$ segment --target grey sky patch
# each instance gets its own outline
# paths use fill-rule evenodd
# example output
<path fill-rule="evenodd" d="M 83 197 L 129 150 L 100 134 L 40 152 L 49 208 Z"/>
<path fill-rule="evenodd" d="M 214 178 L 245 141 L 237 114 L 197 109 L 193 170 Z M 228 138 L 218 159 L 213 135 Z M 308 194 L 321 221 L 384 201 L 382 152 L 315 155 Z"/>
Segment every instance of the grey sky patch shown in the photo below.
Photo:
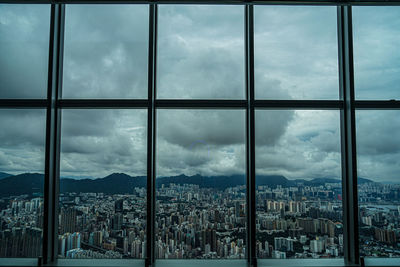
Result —
<path fill-rule="evenodd" d="M 148 6 L 144 5 L 68 5 L 66 12 L 65 52 L 64 65 L 64 76 L 63 97 L 68 98 L 147 98 L 148 31 Z"/>
<path fill-rule="evenodd" d="M 46 113 L 45 110 L 36 110 L 15 109 L 11 110 L 0 110 L 0 123 L 1 127 L 0 136 L 0 171 L 15 174 L 26 172 L 39 172 L 43 173 L 44 169 L 45 137 L 45 117 Z"/>
<path fill-rule="evenodd" d="M 29 149 L 30 147 L 35 148 L 43 148 L 45 143 L 45 117 L 46 113 L 45 110 L 12 109 L 8 109 L 4 110 L 0 110 L 0 125 L 2 125 L 2 129 L 0 132 L 0 148 Z"/>
<path fill-rule="evenodd" d="M 158 126 L 163 133 L 160 137 L 173 144 L 177 144 L 186 149 L 190 149 L 198 146 L 203 143 L 208 146 L 213 145 L 230 145 L 242 143 L 245 137 L 245 132 L 244 111 L 232 110 L 228 111 L 208 110 L 159 110 L 157 114 L 157 120 Z"/>
<path fill-rule="evenodd" d="M 397 50 L 400 45 L 400 7 L 354 7 L 353 11 L 354 33 L 354 63 L 356 98 L 363 99 L 400 99 L 399 89 L 400 79 L 400 55 Z"/>
<path fill-rule="evenodd" d="M 64 110 L 62 120 L 61 147 L 61 176 L 82 176 L 102 177 L 114 172 L 123 172 L 132 175 L 145 175 L 146 171 L 147 133 L 146 110 L 110 110 Z M 75 131 L 70 131 L 75 124 L 75 129 L 81 129 L 85 134 L 81 134 Z M 91 129 L 85 132 L 85 128 Z"/>
<path fill-rule="evenodd" d="M 320 7 L 278 6 L 255 6 L 255 13 L 255 92 L 257 98 L 281 99 L 338 99 L 339 95 L 338 78 L 338 61 L 336 7 Z M 276 82 L 271 83 L 271 81 L 278 81 L 280 87 L 276 88 Z"/>
<path fill-rule="evenodd" d="M 243 6 L 182 6 L 166 5 L 159 8 L 158 48 L 158 87 L 157 92 L 159 98 L 203 98 L 232 99 L 243 99 L 245 95 L 244 84 L 244 17 Z"/>
<path fill-rule="evenodd" d="M 357 146 L 358 162 L 357 160 L 359 175 L 362 177 L 370 178 L 376 181 L 391 181 L 398 182 L 399 178 L 400 160 L 400 142 L 398 137 L 400 136 L 400 115 L 399 111 L 382 111 L 372 110 L 370 111 L 357 111 L 356 115 L 357 121 Z"/>
<path fill-rule="evenodd" d="M 48 55 L 49 39 L 50 5 L 3 5 L 0 5 L 0 72 L 0 98 L 45 98 L 47 94 L 47 77 Z"/>
<path fill-rule="evenodd" d="M 257 143 L 258 136 L 264 134 L 268 135 L 268 128 L 262 129 L 256 128 L 256 170 L 257 174 L 272 175 L 284 175 L 290 178 L 315 178 L 328 177 L 341 178 L 341 168 L 339 115 L 338 111 L 313 111 L 294 111 L 286 122 L 287 126 L 283 130 L 278 139 L 273 142 L 264 145 Z M 284 113 L 288 113 L 288 111 L 258 111 L 256 115 L 256 125 L 268 118 L 275 118 Z M 327 135 L 331 138 L 329 145 L 320 144 Z"/>
<path fill-rule="evenodd" d="M 397 111 L 356 111 L 357 121 L 357 135 L 358 149 L 357 153 L 361 155 L 366 156 L 395 155 L 400 153 L 400 144 L 398 136 L 400 136 L 400 113 Z"/>
<path fill-rule="evenodd" d="M 244 173 L 244 162 L 240 165 L 240 161 L 244 159 L 245 147 L 245 115 L 244 111 L 226 110 L 159 110 L 157 116 L 157 161 L 157 175 L 159 176 L 184 174 L 189 175 L 199 174 L 204 175 L 227 175 Z"/>

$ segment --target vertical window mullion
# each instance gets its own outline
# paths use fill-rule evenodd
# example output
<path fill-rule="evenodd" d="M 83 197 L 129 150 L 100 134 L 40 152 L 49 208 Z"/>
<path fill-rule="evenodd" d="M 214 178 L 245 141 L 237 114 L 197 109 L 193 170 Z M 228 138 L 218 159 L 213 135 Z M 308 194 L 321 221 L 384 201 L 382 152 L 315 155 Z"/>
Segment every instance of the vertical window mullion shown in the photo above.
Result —
<path fill-rule="evenodd" d="M 247 195 L 247 256 L 250 266 L 256 266 L 256 214 L 255 209 L 256 205 L 255 200 L 255 126 L 254 122 L 255 118 L 254 101 L 254 9 L 253 5 L 249 4 L 245 6 L 245 50 L 246 72 L 246 98 L 247 102 L 246 117 L 246 173 L 247 181 L 246 185 Z"/>
<path fill-rule="evenodd" d="M 46 122 L 45 170 L 44 193 L 44 205 L 43 260 L 45 264 L 56 260 L 58 248 L 58 211 L 59 177 L 60 143 L 60 123 L 61 115 L 58 106 L 58 99 L 61 94 L 63 65 L 64 32 L 65 20 L 65 4 L 51 4 L 51 11 L 49 53 L 48 78 L 47 109 Z"/>
<path fill-rule="evenodd" d="M 156 86 L 156 62 L 157 40 L 157 4 L 150 4 L 149 11 L 149 44 L 148 67 L 148 111 L 147 134 L 147 220 L 146 253 L 146 266 L 150 266 L 154 264 L 155 258 L 155 177 L 155 146 L 156 112 L 155 108 Z"/>
<path fill-rule="evenodd" d="M 338 6 L 338 34 L 339 56 L 339 64 L 340 96 L 344 103 L 344 107 L 341 111 L 341 133 L 342 167 L 343 214 L 344 230 L 344 255 L 346 264 L 359 264 L 358 214 L 357 179 L 356 148 L 355 106 L 354 93 L 354 78 L 353 55 L 352 25 L 351 6 Z"/>

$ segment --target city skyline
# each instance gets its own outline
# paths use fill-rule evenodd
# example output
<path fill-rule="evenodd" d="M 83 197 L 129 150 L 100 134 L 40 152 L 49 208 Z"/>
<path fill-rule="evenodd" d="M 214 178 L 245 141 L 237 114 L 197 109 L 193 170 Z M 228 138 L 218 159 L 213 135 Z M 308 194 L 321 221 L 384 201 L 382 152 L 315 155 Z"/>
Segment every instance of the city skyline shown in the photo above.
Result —
<path fill-rule="evenodd" d="M 246 248 L 245 211 L 245 184 L 243 180 L 243 184 L 223 189 L 192 184 L 180 184 L 170 183 L 157 186 L 156 195 L 157 204 L 156 211 L 156 258 L 244 258 Z M 278 184 L 273 186 L 260 185 L 256 187 L 257 212 L 257 257 L 262 258 L 301 258 L 342 257 L 343 249 L 341 183 L 332 181 L 322 182 L 320 184 L 310 185 L 301 184 L 284 186 Z M 59 258 L 143 258 L 145 245 L 146 187 L 133 187 L 131 193 L 120 194 L 79 192 L 60 192 L 59 239 Z M 360 237 L 362 249 L 365 256 L 400 256 L 400 250 L 394 247 L 397 239 L 394 229 L 398 227 L 399 222 L 397 214 L 400 210 L 400 185 L 387 185 L 367 182 L 359 185 L 360 199 Z M 4 242 L 1 256 L 37 256 L 41 251 L 28 249 L 33 242 L 39 242 L 43 207 L 43 200 L 39 194 L 1 198 L 5 205 L 0 212 L 2 220 L 16 216 L 21 223 L 27 220 L 25 226 L 5 228 L 0 232 L 0 241 Z M 15 225 L 18 220 L 13 220 L 4 225 Z M 14 246 L 14 250 L 6 250 L 7 244 Z"/>

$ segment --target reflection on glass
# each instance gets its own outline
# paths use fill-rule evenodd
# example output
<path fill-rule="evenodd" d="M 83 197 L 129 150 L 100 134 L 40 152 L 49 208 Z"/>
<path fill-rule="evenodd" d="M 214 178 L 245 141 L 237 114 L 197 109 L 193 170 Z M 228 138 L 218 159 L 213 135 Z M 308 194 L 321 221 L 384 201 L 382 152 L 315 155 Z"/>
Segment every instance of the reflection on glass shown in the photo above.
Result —
<path fill-rule="evenodd" d="M 66 9 L 64 71 L 63 98 L 147 98 L 148 38 L 148 6 L 142 5 L 68 5 Z"/>
<path fill-rule="evenodd" d="M 162 5 L 159 8 L 158 40 L 157 97 L 174 99 L 179 98 L 192 98 L 199 99 L 203 98 L 232 99 L 243 99 L 245 95 L 244 84 L 244 17 L 243 6 L 204 6 L 192 5 L 188 6 Z"/>
<path fill-rule="evenodd" d="M 320 7 L 278 6 L 256 6 L 254 11 L 255 23 L 255 90 L 256 98 L 281 99 L 338 99 L 339 95 L 338 78 L 338 63 L 336 7 Z"/>
<path fill-rule="evenodd" d="M 399 215 L 400 211 L 400 181 L 399 177 L 400 163 L 400 142 L 396 137 L 400 135 L 400 111 L 375 111 L 357 111 L 357 146 L 359 217 L 360 252 L 361 256 L 372 257 L 400 257 L 399 243 L 400 237 L 399 229 L 400 225 Z"/>
<path fill-rule="evenodd" d="M 46 98 L 47 88 L 48 60 L 50 17 L 50 5 L 20 5 L 0 4 L 0 98 Z"/>
<path fill-rule="evenodd" d="M 23 257 L 36 258 L 42 255 L 43 203 L 44 166 L 45 130 L 45 110 L 0 110 L 0 124 L 4 126 L 0 132 L 0 245 L 0 257 L 15 258 Z"/>
<path fill-rule="evenodd" d="M 400 7 L 353 7 L 353 14 L 354 56 L 354 63 L 356 98 L 361 99 L 400 99 L 400 92 L 399 88 L 400 76 L 400 54 L 398 48 L 400 45 Z"/>
<path fill-rule="evenodd" d="M 134 258 L 145 258 L 146 206 L 146 112 L 141 110 L 63 110 L 62 117 L 61 164 L 59 233 L 58 258 L 93 258 L 97 259 Z"/>
<path fill-rule="evenodd" d="M 222 258 L 241 259 L 245 257 L 245 243 L 246 237 L 245 218 L 246 189 L 245 184 L 245 113 L 241 111 L 206 111 L 162 110 L 157 113 L 157 138 L 156 221 L 156 258 L 175 259 L 218 259 Z"/>
<path fill-rule="evenodd" d="M 257 258 L 274 258 L 278 259 L 293 258 L 316 258 L 343 257 L 343 237 L 341 189 L 341 159 L 340 144 L 339 111 L 262 111 L 256 111 L 256 237 Z"/>

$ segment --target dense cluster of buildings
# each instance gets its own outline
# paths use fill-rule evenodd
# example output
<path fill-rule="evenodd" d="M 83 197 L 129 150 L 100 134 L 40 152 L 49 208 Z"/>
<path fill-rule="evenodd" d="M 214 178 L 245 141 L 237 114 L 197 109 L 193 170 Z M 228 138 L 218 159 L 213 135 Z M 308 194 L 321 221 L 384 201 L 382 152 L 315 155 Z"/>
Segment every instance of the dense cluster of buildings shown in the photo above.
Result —
<path fill-rule="evenodd" d="M 156 225 L 156 258 L 175 259 L 188 259 L 219 258 L 240 259 L 246 256 L 246 189 L 244 185 L 219 190 L 215 188 L 204 188 L 191 184 L 167 184 L 157 188 Z M 257 186 L 256 191 L 257 215 L 256 221 L 257 239 L 256 245 L 258 258 L 323 258 L 343 256 L 343 235 L 341 187 L 340 183 L 326 183 L 322 185 L 307 185 L 299 184 L 294 187 L 272 186 Z M 146 253 L 146 188 L 134 188 L 131 194 L 75 193 L 61 193 L 60 200 L 58 249 L 59 258 L 144 258 Z M 400 185 L 387 185 L 375 183 L 359 184 L 360 210 L 360 238 L 363 256 L 384 257 L 400 257 L 400 216 Z M 1 199 L 0 223 L 0 257 L 38 257 L 41 253 L 43 218 L 43 198 L 25 195 Z"/>
<path fill-rule="evenodd" d="M 257 249 L 259 258 L 309 258 L 332 257 L 339 257 L 343 256 L 343 236 L 341 190 L 341 185 L 338 183 L 327 183 L 324 185 L 307 186 L 300 184 L 295 187 L 287 187 L 277 186 L 273 188 L 268 186 L 260 186 L 256 188 L 257 204 Z"/>
<path fill-rule="evenodd" d="M 178 259 L 185 258 L 233 258 L 237 259 L 245 257 L 245 249 L 246 231 L 245 224 L 246 220 L 245 213 L 245 187 L 241 186 L 219 190 L 211 188 L 201 188 L 197 185 L 187 184 L 183 185 L 171 184 L 167 186 L 163 186 L 157 190 L 157 206 L 156 227 L 157 231 L 156 250 L 156 258 Z"/>
<path fill-rule="evenodd" d="M 43 199 L 39 197 L 32 198 L 27 195 L 22 195 L 17 197 L 1 199 L 0 203 L 1 207 L 0 212 L 0 257 L 39 257 L 41 254 L 42 244 L 43 212 Z"/>
<path fill-rule="evenodd" d="M 360 231 L 361 255 L 367 257 L 400 257 L 400 184 L 366 183 L 359 185 L 358 195 L 359 193 L 359 213 Z"/>

